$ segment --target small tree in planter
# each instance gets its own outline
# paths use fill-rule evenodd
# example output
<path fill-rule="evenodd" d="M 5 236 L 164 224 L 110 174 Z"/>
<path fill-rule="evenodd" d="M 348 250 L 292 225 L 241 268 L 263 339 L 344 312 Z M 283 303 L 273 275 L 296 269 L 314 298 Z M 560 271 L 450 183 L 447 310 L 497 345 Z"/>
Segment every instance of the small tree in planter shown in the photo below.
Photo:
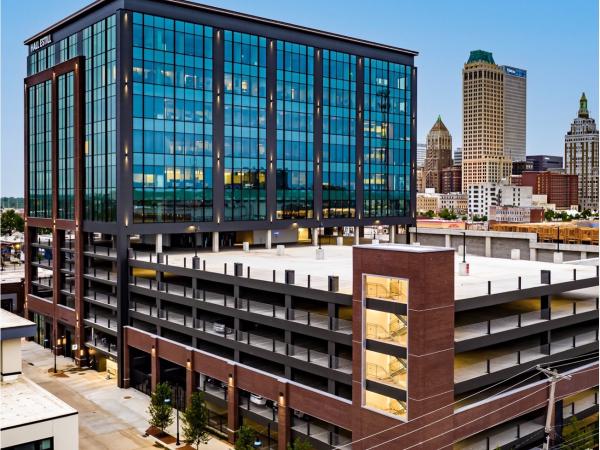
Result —
<path fill-rule="evenodd" d="M 287 450 L 313 450 L 313 449 L 312 445 L 308 442 L 308 440 L 297 437 L 293 442 L 292 444 L 288 443 L 287 448 Z"/>
<path fill-rule="evenodd" d="M 235 442 L 234 450 L 253 450 L 255 449 L 254 445 L 256 434 L 254 430 L 250 427 L 243 424 L 237 432 L 236 431 L 237 436 Z"/>
<path fill-rule="evenodd" d="M 203 392 L 195 392 L 192 394 L 190 404 L 183 413 L 183 430 L 185 442 L 195 446 L 197 450 L 201 443 L 207 444 L 209 440 L 209 433 L 207 432 L 208 416 L 208 411 L 205 402 Z"/>
<path fill-rule="evenodd" d="M 150 426 L 158 428 L 163 434 L 168 426 L 172 424 L 173 420 L 172 415 L 172 407 L 171 403 L 172 395 L 172 388 L 166 383 L 158 383 L 155 390 L 152 394 L 148 412 L 150 416 L 149 422 Z"/>

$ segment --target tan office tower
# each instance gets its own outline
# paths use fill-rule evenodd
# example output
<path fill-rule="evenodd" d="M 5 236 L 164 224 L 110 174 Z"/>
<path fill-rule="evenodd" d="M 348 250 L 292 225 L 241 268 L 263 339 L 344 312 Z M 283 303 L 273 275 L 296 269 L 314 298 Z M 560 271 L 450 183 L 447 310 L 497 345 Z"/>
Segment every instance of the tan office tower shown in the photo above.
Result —
<path fill-rule="evenodd" d="M 463 69 L 463 159 L 462 164 L 463 192 L 467 192 L 469 185 L 485 183 L 496 183 L 510 176 L 512 165 L 510 158 L 506 157 L 504 151 L 504 101 L 503 97 L 504 85 L 504 69 L 495 64 L 491 53 L 480 50 L 471 51 L 469 59 Z"/>
<path fill-rule="evenodd" d="M 503 89 L 504 129 L 504 135 L 503 139 L 505 155 L 513 161 L 525 161 L 526 157 L 526 101 L 527 73 L 525 70 L 508 66 L 502 66 L 504 73 Z"/>
<path fill-rule="evenodd" d="M 584 92 L 580 99 L 580 106 L 577 118 L 572 122 L 570 131 L 565 136 L 565 167 L 567 174 L 578 175 L 578 189 L 580 209 L 598 210 L 599 194 L 599 174 L 598 169 L 599 159 L 599 133 L 594 119 L 589 117 L 586 98 Z"/>
<path fill-rule="evenodd" d="M 427 146 L 424 167 L 424 177 L 425 187 L 435 189 L 435 192 L 440 193 L 442 186 L 442 169 L 452 166 L 452 139 L 451 135 L 439 116 L 427 136 Z"/>

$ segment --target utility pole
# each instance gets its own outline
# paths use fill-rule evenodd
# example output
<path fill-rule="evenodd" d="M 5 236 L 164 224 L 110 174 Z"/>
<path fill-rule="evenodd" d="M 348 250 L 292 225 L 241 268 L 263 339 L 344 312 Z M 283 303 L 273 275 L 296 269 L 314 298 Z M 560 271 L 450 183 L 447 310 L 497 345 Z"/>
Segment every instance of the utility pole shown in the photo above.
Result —
<path fill-rule="evenodd" d="M 466 232 L 463 232 L 463 263 L 466 263 Z"/>
<path fill-rule="evenodd" d="M 549 370 L 538 365 L 535 369 L 546 375 L 551 384 L 550 389 L 549 401 L 548 405 L 545 429 L 546 438 L 543 447 L 544 450 L 548 450 L 551 448 L 550 443 L 551 443 L 552 421 L 555 403 L 555 395 L 556 383 L 563 379 L 570 380 L 572 376 L 559 374 L 557 370 Z"/>

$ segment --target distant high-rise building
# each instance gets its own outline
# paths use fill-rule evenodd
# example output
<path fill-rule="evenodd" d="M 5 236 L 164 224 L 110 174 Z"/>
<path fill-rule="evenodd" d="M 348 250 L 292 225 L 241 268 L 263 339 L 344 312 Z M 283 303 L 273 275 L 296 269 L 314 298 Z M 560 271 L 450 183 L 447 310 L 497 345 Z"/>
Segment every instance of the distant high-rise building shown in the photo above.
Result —
<path fill-rule="evenodd" d="M 454 152 L 454 156 L 453 161 L 454 165 L 461 166 L 462 164 L 462 155 L 463 151 L 462 147 L 457 147 Z"/>
<path fill-rule="evenodd" d="M 442 182 L 442 169 L 452 166 L 452 139 L 451 135 L 439 116 L 427 136 L 427 147 L 424 170 L 425 184 L 425 188 L 433 188 L 437 193 L 441 192 Z"/>
<path fill-rule="evenodd" d="M 423 143 L 417 143 L 417 167 L 424 167 L 426 155 L 427 148 L 427 144 Z"/>
<path fill-rule="evenodd" d="M 454 165 L 454 166 L 444 168 L 441 173 L 442 181 L 441 193 L 445 194 L 450 193 L 462 192 L 462 170 L 461 166 Z"/>
<path fill-rule="evenodd" d="M 589 117 L 586 95 L 583 93 L 580 99 L 580 106 L 577 118 L 572 122 L 570 131 L 565 135 L 565 167 L 567 174 L 578 175 L 579 205 L 582 209 L 598 210 L 599 192 L 599 173 L 598 169 L 599 143 L 599 133 L 594 119 Z"/>
<path fill-rule="evenodd" d="M 485 183 L 497 183 L 510 176 L 512 167 L 510 158 L 504 154 L 504 72 L 503 68 L 495 64 L 492 54 L 481 50 L 470 52 L 470 57 L 463 69 L 463 147 L 462 174 L 463 192 L 468 192 L 468 186 Z"/>
<path fill-rule="evenodd" d="M 513 161 L 512 166 L 512 175 L 520 175 L 525 171 L 532 171 L 533 169 L 533 162 L 531 161 L 525 160 L 521 160 L 519 161 Z"/>
<path fill-rule="evenodd" d="M 526 70 L 516 68 L 508 66 L 501 66 L 504 72 L 503 81 L 503 92 L 504 134 L 503 138 L 504 150 L 505 155 L 513 161 L 521 161 L 525 160 L 526 154 L 526 97 L 527 75 Z"/>
<path fill-rule="evenodd" d="M 525 160 L 533 162 L 533 166 L 531 170 L 537 172 L 541 172 L 554 169 L 563 169 L 563 156 L 545 155 L 527 155 Z"/>

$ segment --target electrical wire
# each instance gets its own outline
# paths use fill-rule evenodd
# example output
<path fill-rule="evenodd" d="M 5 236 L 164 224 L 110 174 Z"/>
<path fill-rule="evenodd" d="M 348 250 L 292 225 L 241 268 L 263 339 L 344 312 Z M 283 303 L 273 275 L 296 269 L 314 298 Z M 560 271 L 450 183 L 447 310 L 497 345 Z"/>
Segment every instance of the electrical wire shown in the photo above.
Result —
<path fill-rule="evenodd" d="M 598 430 L 593 429 L 591 430 L 586 432 L 580 435 L 576 436 L 572 439 L 568 439 L 558 444 L 554 445 L 550 448 L 550 450 L 559 449 L 563 446 L 568 444 L 571 445 L 578 442 L 583 441 L 584 441 L 591 438 L 598 433 Z"/>
<path fill-rule="evenodd" d="M 431 440 L 447 434 L 465 426 L 497 412 L 537 393 L 548 388 L 546 382 L 544 385 L 540 388 L 503 406 L 489 412 L 472 420 L 439 434 L 404 449 L 404 450 L 408 450 Z M 406 436 L 411 433 L 398 436 L 368 448 L 367 450 L 371 450 Z M 425 428 L 443 420 L 451 416 L 446 416 L 420 428 Z M 593 367 L 577 372 L 578 375 L 592 370 L 597 370 L 597 367 Z M 517 414 L 505 420 L 509 420 L 522 414 L 522 411 Z M 536 408 L 540 405 L 547 403 L 549 401 L 547 400 L 533 407 Z M 563 379 L 559 379 L 556 383 L 565 380 Z M 417 430 L 413 430 L 412 432 Z"/>
<path fill-rule="evenodd" d="M 502 384 L 531 370 L 535 369 L 535 367 L 530 367 L 520 372 L 492 385 L 486 387 L 457 401 L 426 413 L 414 419 L 394 425 L 390 427 L 341 445 L 333 447 L 334 450 L 340 450 L 344 448 L 386 432 L 396 428 L 407 424 L 416 420 L 421 420 L 425 417 L 441 410 L 458 404 L 468 399 L 478 395 L 486 391 Z M 575 357 L 566 358 L 554 361 L 537 364 L 540 366 L 554 364 L 558 362 L 570 361 L 575 362 L 574 360 L 585 355 L 580 355 Z M 499 393 L 493 395 L 498 395 L 507 391 L 508 390 L 513 388 L 533 377 L 538 375 L 537 371 L 535 374 L 506 388 Z M 415 429 L 403 435 L 403 436 L 407 436 L 430 425 L 425 425 L 425 426 Z M 442 420 L 449 417 L 455 413 L 453 413 L 438 420 Z M 562 365 L 568 365 L 569 363 Z"/>

